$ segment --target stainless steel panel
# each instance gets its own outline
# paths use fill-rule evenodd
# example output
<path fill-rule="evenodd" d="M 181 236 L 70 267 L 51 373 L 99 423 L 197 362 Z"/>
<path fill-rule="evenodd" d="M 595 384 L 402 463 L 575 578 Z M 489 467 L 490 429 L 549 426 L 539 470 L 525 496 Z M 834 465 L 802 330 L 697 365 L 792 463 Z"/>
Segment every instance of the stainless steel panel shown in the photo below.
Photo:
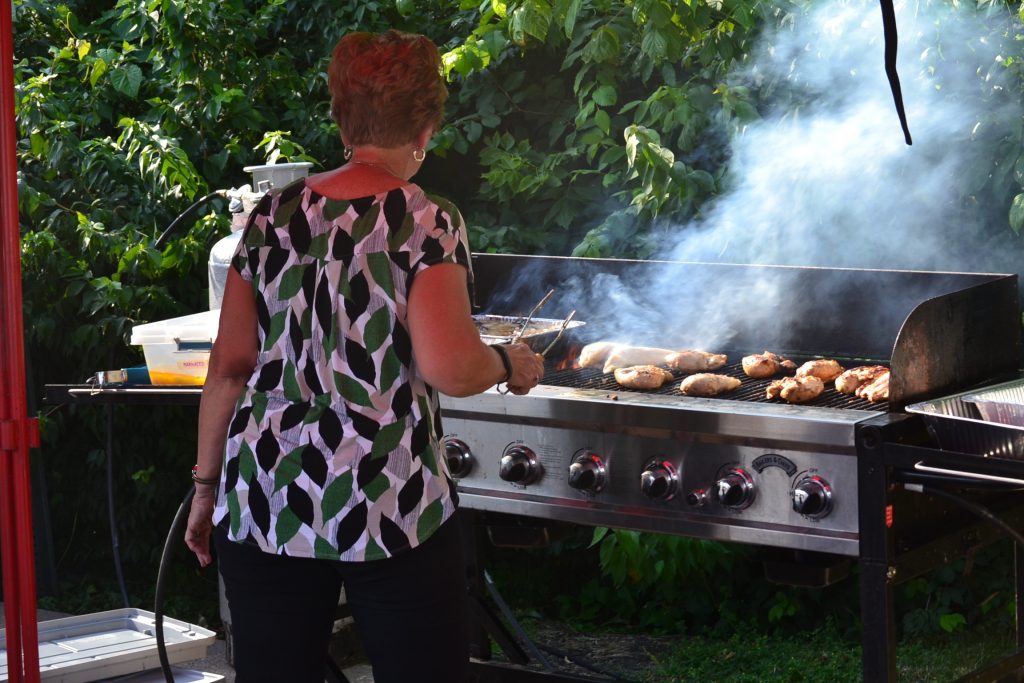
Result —
<path fill-rule="evenodd" d="M 681 431 L 641 434 L 608 424 L 604 430 L 526 424 L 516 421 L 486 421 L 446 417 L 446 435 L 467 445 L 475 463 L 470 473 L 458 481 L 462 505 L 484 510 L 495 510 L 589 524 L 616 526 L 726 540 L 855 554 L 857 533 L 857 484 L 855 456 L 805 447 L 801 450 L 751 445 L 746 438 L 729 443 L 719 435 Z M 746 509 L 732 511 L 709 495 L 698 508 L 686 501 L 689 493 L 710 490 L 734 466 L 749 472 L 754 484 L 754 499 Z M 797 482 L 812 473 L 824 478 L 833 488 L 833 506 L 829 514 L 817 520 L 794 512 L 790 493 Z M 544 472 L 535 482 L 525 486 L 500 479 L 498 465 L 504 452 L 511 447 L 525 447 L 534 453 Z M 654 459 L 668 463 L 679 475 L 675 494 L 668 499 L 649 498 L 641 492 L 641 474 L 648 462 Z M 568 484 L 569 467 L 577 456 L 588 453 L 597 457 L 605 467 L 606 485 L 598 492 L 579 491 Z"/>

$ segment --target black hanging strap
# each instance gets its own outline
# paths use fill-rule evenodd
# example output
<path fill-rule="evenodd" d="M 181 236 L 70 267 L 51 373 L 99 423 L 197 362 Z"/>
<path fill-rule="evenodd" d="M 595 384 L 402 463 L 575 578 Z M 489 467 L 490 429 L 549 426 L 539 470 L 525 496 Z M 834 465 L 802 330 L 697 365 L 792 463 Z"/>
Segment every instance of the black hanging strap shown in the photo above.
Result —
<path fill-rule="evenodd" d="M 889 81 L 896 108 L 907 145 L 913 145 L 905 113 L 898 73 L 896 68 L 897 46 L 898 41 L 893 0 L 880 0 L 882 13 L 885 47 L 884 57 L 886 74 Z"/>

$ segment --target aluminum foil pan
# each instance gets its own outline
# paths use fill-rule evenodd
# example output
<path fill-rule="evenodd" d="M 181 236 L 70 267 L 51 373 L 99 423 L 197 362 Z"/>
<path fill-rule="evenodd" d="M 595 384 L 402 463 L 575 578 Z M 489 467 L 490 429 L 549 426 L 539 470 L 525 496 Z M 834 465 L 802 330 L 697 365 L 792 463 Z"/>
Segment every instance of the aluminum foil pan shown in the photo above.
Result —
<path fill-rule="evenodd" d="M 908 413 L 921 414 L 929 430 L 936 439 L 940 448 L 989 457 L 1024 459 L 1024 426 L 984 420 L 978 406 L 978 399 L 1003 400 L 1017 396 L 1024 402 L 1024 378 L 980 389 L 976 389 L 933 400 L 908 405 L 905 409 Z"/>
<path fill-rule="evenodd" d="M 506 316 L 482 314 L 472 316 L 483 341 L 488 344 L 501 344 L 510 342 L 515 334 L 519 331 L 526 320 L 524 316 Z M 557 335 L 563 324 L 564 319 L 535 318 L 531 319 L 521 336 L 521 340 L 539 351 L 538 345 L 549 343 Z M 566 327 L 566 332 L 585 325 L 584 321 L 570 320 Z"/>

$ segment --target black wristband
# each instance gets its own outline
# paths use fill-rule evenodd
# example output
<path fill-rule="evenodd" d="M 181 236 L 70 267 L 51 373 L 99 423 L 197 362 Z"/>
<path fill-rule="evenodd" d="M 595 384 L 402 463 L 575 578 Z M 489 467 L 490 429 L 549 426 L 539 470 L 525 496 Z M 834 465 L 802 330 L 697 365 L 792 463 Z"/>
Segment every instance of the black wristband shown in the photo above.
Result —
<path fill-rule="evenodd" d="M 499 381 L 499 385 L 502 382 L 507 382 L 511 379 L 513 371 L 511 362 L 506 349 L 501 345 L 491 345 L 491 348 L 495 350 L 498 354 L 506 373 L 504 378 Z"/>

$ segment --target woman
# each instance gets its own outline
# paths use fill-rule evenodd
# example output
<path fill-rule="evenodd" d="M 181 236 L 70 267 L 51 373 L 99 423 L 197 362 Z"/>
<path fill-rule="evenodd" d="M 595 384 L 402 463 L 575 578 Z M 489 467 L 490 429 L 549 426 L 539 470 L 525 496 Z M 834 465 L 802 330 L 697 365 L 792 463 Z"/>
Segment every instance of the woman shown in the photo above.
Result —
<path fill-rule="evenodd" d="M 525 394 L 543 377 L 543 361 L 524 344 L 490 347 L 482 343 L 472 320 L 468 287 L 472 277 L 465 227 L 456 208 L 408 182 L 423 162 L 428 141 L 440 123 L 446 96 L 437 48 L 425 37 L 392 32 L 347 34 L 335 48 L 329 71 L 332 115 L 341 132 L 348 163 L 265 196 L 253 212 L 229 272 L 216 341 L 201 402 L 196 486 L 185 541 L 204 567 L 211 562 L 210 539 L 212 534 L 231 614 L 237 682 L 323 681 L 328 643 L 341 584 L 378 683 L 462 681 L 468 661 L 464 571 L 459 531 L 455 522 L 456 493 L 443 456 L 437 392 L 467 397 L 503 381 L 515 394 Z"/>

